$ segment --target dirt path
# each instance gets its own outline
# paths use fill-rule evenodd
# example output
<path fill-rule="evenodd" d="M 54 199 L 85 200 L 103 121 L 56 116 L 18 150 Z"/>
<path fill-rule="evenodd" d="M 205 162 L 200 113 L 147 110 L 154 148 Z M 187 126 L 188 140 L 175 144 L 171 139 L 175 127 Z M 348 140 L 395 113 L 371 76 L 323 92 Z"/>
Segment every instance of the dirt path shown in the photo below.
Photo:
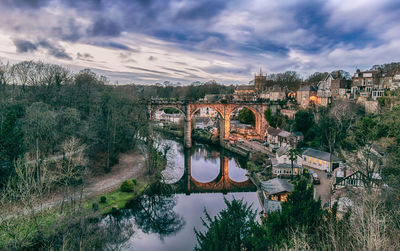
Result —
<path fill-rule="evenodd" d="M 85 190 L 86 197 L 95 196 L 115 190 L 120 186 L 122 182 L 126 180 L 135 178 L 139 181 L 143 180 L 145 176 L 145 159 L 143 154 L 139 151 L 131 151 L 120 155 L 118 164 L 112 167 L 111 171 L 108 173 L 97 174 L 92 174 L 87 181 L 84 191 Z"/>
<path fill-rule="evenodd" d="M 122 182 L 126 180 L 135 178 L 139 181 L 143 181 L 145 178 L 145 159 L 144 154 L 139 150 L 134 151 L 130 151 L 126 153 L 120 154 L 118 164 L 112 167 L 111 171 L 107 173 L 102 172 L 89 174 L 89 178 L 85 181 L 82 197 L 86 199 L 110 192 L 119 188 Z M 46 197 L 48 198 L 41 205 L 36 207 L 36 210 L 52 208 L 62 203 L 62 192 L 60 191 Z M 18 214 L 18 206 L 11 206 L 12 208 L 7 208 L 8 215 L 4 217 L 0 217 L 0 220 L 12 218 Z M 74 199 L 79 199 L 79 191 Z M 29 212 L 25 210 L 22 214 L 26 214 Z M 81 187 L 75 190 L 80 191 Z"/>

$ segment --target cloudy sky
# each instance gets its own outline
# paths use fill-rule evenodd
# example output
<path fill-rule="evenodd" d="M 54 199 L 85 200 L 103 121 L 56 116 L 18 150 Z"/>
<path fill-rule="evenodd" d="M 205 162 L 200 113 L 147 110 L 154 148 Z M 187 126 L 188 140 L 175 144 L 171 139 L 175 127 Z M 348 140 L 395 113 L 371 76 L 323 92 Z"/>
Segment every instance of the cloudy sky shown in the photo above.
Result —
<path fill-rule="evenodd" d="M 318 1 L 272 0 L 136 0 L 0 0 L 0 61 L 13 63 L 23 60 L 41 60 L 46 62 L 63 64 L 74 71 L 84 68 L 91 68 L 101 74 L 108 76 L 111 81 L 122 83 L 151 83 L 169 81 L 186 83 L 213 80 L 227 84 L 247 83 L 261 66 L 267 74 L 293 70 L 305 77 L 316 71 L 328 71 L 343 69 L 352 72 L 357 68 L 366 69 L 373 65 L 400 60 L 400 0 L 322 0 Z"/>

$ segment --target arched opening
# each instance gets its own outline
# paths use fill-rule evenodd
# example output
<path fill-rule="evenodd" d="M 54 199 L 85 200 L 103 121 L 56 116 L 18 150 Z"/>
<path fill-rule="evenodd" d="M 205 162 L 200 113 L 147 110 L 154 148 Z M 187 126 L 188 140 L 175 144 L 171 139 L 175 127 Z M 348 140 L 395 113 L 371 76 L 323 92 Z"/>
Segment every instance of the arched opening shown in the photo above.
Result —
<path fill-rule="evenodd" d="M 202 140 L 208 140 L 217 141 L 220 134 L 219 130 L 219 126 L 221 118 L 219 112 L 212 108 L 208 107 L 203 107 L 194 111 L 192 118 L 192 137 L 196 137 Z"/>
<path fill-rule="evenodd" d="M 257 129 L 259 125 L 260 121 L 259 117 L 254 109 L 247 107 L 240 107 L 232 112 L 230 119 L 230 124 L 229 128 L 230 136 L 230 140 L 237 141 L 247 140 L 252 139 L 256 139 L 260 138 L 260 136 Z"/>
<path fill-rule="evenodd" d="M 182 111 L 174 107 L 171 107 L 168 106 L 157 109 L 152 116 L 154 122 L 156 126 L 171 130 L 182 131 L 184 126 L 184 115 Z"/>

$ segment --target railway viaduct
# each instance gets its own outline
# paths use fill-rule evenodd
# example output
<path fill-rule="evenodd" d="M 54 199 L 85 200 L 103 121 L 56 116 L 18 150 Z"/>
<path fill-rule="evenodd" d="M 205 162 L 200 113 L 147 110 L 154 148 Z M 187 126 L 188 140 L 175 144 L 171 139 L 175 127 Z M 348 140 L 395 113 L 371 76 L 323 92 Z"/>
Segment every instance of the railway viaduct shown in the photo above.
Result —
<path fill-rule="evenodd" d="M 152 120 L 156 111 L 165 108 L 173 108 L 178 110 L 184 115 L 184 146 L 189 149 L 192 145 L 191 128 L 192 127 L 191 122 L 194 115 L 200 108 L 211 108 L 218 112 L 220 116 L 219 132 L 220 134 L 220 143 L 222 147 L 225 144 L 226 140 L 229 140 L 230 118 L 233 112 L 241 108 L 248 108 L 254 113 L 256 121 L 255 124 L 255 130 L 261 139 L 268 124 L 264 117 L 264 111 L 269 107 L 269 103 L 250 101 L 226 101 L 226 100 L 218 102 L 196 101 L 173 101 L 151 100 L 148 106 L 149 119 Z"/>

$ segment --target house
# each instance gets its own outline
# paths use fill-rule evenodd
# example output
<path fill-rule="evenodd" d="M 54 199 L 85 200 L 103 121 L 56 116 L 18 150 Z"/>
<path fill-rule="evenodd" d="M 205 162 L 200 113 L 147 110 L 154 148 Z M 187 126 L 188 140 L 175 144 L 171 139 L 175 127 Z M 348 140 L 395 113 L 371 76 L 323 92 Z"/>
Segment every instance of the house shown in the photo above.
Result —
<path fill-rule="evenodd" d="M 381 89 L 375 89 L 374 90 L 373 89 L 371 93 L 371 97 L 373 100 L 377 100 L 380 97 L 384 96 L 385 92 L 385 90 Z"/>
<path fill-rule="evenodd" d="M 332 99 L 334 100 L 340 97 L 344 97 L 345 93 L 346 94 L 350 87 L 350 81 L 346 80 L 341 74 L 340 71 L 335 71 L 328 75 L 328 81 L 330 81 L 330 88 Z"/>
<path fill-rule="evenodd" d="M 331 81 L 332 77 L 330 73 L 328 76 L 329 77 L 328 80 L 320 81 L 318 85 L 317 96 L 317 100 L 315 103 L 318 105 L 327 107 L 332 101 L 331 88 Z"/>
<path fill-rule="evenodd" d="M 288 182 L 287 180 L 278 178 L 274 178 L 267 181 L 262 181 L 261 183 L 261 187 L 263 194 L 265 200 L 270 200 L 283 202 L 288 200 L 287 199 L 288 194 L 294 190 L 294 185 Z"/>
<path fill-rule="evenodd" d="M 351 89 L 353 94 L 362 96 L 363 97 L 370 97 L 371 93 L 373 89 L 379 89 L 380 87 L 382 72 L 380 68 L 377 70 L 360 71 L 358 68 L 357 70 L 354 74 L 352 78 L 352 87 Z"/>
<path fill-rule="evenodd" d="M 390 90 L 394 90 L 400 88 L 400 70 L 398 70 L 394 75 L 392 79 L 391 86 L 390 85 Z"/>
<path fill-rule="evenodd" d="M 298 142 L 302 141 L 302 137 L 299 137 L 292 133 L 287 131 L 275 128 L 271 126 L 267 128 L 265 135 L 265 139 L 268 144 L 278 146 L 290 146 L 296 149 Z"/>
<path fill-rule="evenodd" d="M 302 157 L 302 161 L 303 167 L 307 166 L 308 167 L 314 168 L 320 170 L 324 170 L 330 172 L 332 172 L 335 168 L 339 166 L 339 159 L 334 155 L 327 152 L 317 150 L 309 148 L 303 152 Z"/>
<path fill-rule="evenodd" d="M 266 142 L 271 145 L 272 144 L 279 144 L 279 140 L 278 136 L 279 134 L 282 130 L 275 128 L 270 126 L 270 127 L 267 128 L 265 138 L 266 138 Z"/>
<path fill-rule="evenodd" d="M 318 102 L 317 101 L 317 92 L 318 88 L 316 86 L 311 85 L 307 85 L 300 87 L 297 91 L 297 97 L 296 95 L 297 101 L 297 102 L 301 107 L 305 108 L 309 106 L 309 104 Z"/>
<path fill-rule="evenodd" d="M 272 165 L 272 174 L 279 177 L 288 177 L 292 175 L 292 165 L 288 163 L 279 163 L 281 164 Z M 301 166 L 294 162 L 293 165 L 293 176 L 296 176 L 302 174 L 303 170 L 302 166 Z"/>
<path fill-rule="evenodd" d="M 215 126 L 213 120 L 209 117 L 196 117 L 195 120 L 195 128 L 198 129 L 204 129 Z"/>
<path fill-rule="evenodd" d="M 284 146 L 289 145 L 294 148 L 298 147 L 297 146 L 298 141 L 296 136 L 289 132 L 282 130 L 278 135 L 279 146 Z"/>
<path fill-rule="evenodd" d="M 291 147 L 289 146 L 283 146 L 277 150 L 275 156 L 275 158 L 271 158 L 272 170 L 273 175 L 280 176 L 291 176 L 292 174 L 292 167 L 290 158 L 288 154 Z M 297 163 L 301 162 L 301 157 L 297 157 L 293 162 L 293 175 L 298 175 L 303 173 L 303 170 L 302 166 Z"/>
<path fill-rule="evenodd" d="M 286 100 L 287 96 L 287 87 L 283 87 L 276 85 L 274 85 L 274 86 L 266 88 L 265 91 L 260 94 L 259 97 L 264 99 L 268 99 L 272 101 L 276 101 L 281 100 L 281 101 Z"/>
<path fill-rule="evenodd" d="M 298 142 L 302 141 L 304 137 L 302 132 L 296 131 L 291 133 L 297 138 L 297 142 Z"/>
<path fill-rule="evenodd" d="M 336 176 L 336 181 L 332 186 L 332 190 L 334 191 L 338 189 L 347 187 L 348 188 L 363 188 L 367 187 L 368 183 L 374 188 L 378 187 L 381 180 L 381 179 L 380 175 L 375 173 L 370 175 L 372 176 L 370 177 L 369 177 L 365 174 L 359 170 L 343 178 Z"/>
<path fill-rule="evenodd" d="M 255 101 L 256 99 L 256 95 L 255 90 L 253 85 L 237 85 L 234 91 L 233 98 L 234 100 L 245 101 Z"/>

